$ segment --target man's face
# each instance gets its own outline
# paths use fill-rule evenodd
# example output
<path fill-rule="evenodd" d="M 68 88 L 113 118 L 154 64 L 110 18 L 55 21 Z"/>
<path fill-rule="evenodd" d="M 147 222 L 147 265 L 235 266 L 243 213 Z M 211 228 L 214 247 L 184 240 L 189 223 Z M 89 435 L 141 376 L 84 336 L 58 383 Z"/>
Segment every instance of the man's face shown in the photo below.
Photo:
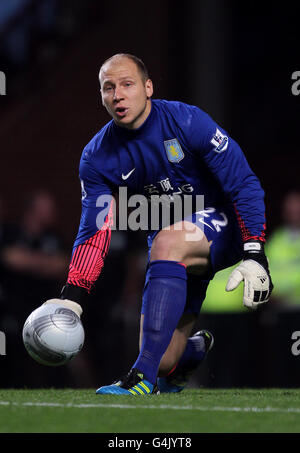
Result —
<path fill-rule="evenodd" d="M 99 76 L 100 85 L 101 89 L 102 101 L 108 112 L 119 126 L 129 129 L 135 129 L 143 124 L 150 112 L 151 108 L 151 103 L 150 98 L 153 93 L 153 87 L 150 79 L 144 82 L 136 64 L 128 58 L 123 57 L 108 62 L 101 68 Z"/>

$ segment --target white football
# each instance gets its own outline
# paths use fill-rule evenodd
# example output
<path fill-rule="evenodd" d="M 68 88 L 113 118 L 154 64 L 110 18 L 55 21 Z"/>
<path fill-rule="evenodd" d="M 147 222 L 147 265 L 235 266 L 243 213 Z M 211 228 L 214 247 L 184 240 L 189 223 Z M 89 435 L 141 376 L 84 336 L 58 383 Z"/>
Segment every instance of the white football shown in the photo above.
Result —
<path fill-rule="evenodd" d="M 73 359 L 83 347 L 85 334 L 82 323 L 78 315 L 72 310 L 58 304 L 51 303 L 41 306 L 32 312 L 25 322 L 23 329 L 23 341 L 26 349 L 32 358 L 41 364 L 51 366 L 57 366 L 62 365 Z"/>

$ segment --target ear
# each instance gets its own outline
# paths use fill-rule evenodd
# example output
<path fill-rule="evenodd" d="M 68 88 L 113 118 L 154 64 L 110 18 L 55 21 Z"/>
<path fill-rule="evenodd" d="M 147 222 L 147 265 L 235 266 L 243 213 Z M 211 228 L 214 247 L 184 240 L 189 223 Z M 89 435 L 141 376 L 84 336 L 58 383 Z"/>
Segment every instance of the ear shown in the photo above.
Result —
<path fill-rule="evenodd" d="M 100 88 L 100 93 L 102 105 L 105 106 L 103 99 L 102 92 Z"/>
<path fill-rule="evenodd" d="M 148 79 L 145 84 L 145 86 L 147 97 L 148 99 L 152 97 L 153 93 L 153 84 L 151 80 L 152 79 Z"/>
<path fill-rule="evenodd" d="M 101 100 L 102 106 L 106 107 L 105 106 L 103 96 L 102 90 L 101 87 L 101 83 L 100 86 L 100 91 L 99 89 Z"/>
<path fill-rule="evenodd" d="M 103 107 L 104 105 L 102 93 L 101 84 L 101 69 L 100 69 L 98 77 L 99 84 L 100 90 L 99 90 L 100 92 L 101 100 Z"/>

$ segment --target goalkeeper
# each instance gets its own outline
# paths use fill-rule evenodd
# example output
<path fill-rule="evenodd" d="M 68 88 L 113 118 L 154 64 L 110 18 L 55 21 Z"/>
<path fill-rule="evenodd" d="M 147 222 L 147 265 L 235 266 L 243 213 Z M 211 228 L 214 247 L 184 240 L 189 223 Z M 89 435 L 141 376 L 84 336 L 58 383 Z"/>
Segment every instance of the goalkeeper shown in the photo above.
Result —
<path fill-rule="evenodd" d="M 62 291 L 61 299 L 75 302 L 85 308 L 85 300 L 100 275 L 109 247 L 113 197 L 120 187 L 126 187 L 129 195 L 140 194 L 152 200 L 151 195 L 166 195 L 171 201 L 175 195 L 182 198 L 191 197 L 194 202 L 197 195 L 204 195 L 204 207 L 169 226 L 148 231 L 149 256 L 142 302 L 139 355 L 127 374 L 112 384 L 100 387 L 97 394 L 149 394 L 159 392 L 177 392 L 183 389 L 189 377 L 212 347 L 214 337 L 206 330 L 190 336 L 200 311 L 208 285 L 217 271 L 241 262 L 231 274 L 226 287 L 227 292 L 233 290 L 243 281 L 244 287 L 243 304 L 251 310 L 268 301 L 273 287 L 264 250 L 265 234 L 265 216 L 264 193 L 258 180 L 250 168 L 238 144 L 200 108 L 179 102 L 152 99 L 153 85 L 143 61 L 132 55 L 118 53 L 104 62 L 99 73 L 102 102 L 112 118 L 94 137 L 83 150 L 79 171 L 82 189 L 82 214 L 78 234 L 74 244 L 67 282 Z M 186 240 L 192 228 L 199 236 L 198 240 Z M 105 208 L 98 203 L 101 197 L 108 201 Z"/>

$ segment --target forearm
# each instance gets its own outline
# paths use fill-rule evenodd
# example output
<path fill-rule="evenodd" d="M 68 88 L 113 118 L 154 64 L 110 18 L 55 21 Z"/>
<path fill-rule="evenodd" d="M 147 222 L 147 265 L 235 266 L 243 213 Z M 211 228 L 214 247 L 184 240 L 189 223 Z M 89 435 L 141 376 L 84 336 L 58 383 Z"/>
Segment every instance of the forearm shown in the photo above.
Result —
<path fill-rule="evenodd" d="M 236 214 L 243 242 L 246 242 L 250 240 L 265 242 L 265 233 L 266 227 L 263 201 L 259 198 L 256 203 L 252 199 L 252 202 L 246 213 L 241 209 L 242 203 L 234 202 L 234 207 Z M 249 212 L 252 212 L 251 224 L 249 218 Z M 257 212 L 253 212 L 256 207 Z"/>
<path fill-rule="evenodd" d="M 75 246 L 71 260 L 66 285 L 63 290 L 61 298 L 66 299 L 77 300 L 82 298 L 84 294 L 89 294 L 94 286 L 100 275 L 108 252 L 111 236 L 111 231 L 108 227 L 107 229 L 97 231 L 97 233 L 82 244 Z"/>

